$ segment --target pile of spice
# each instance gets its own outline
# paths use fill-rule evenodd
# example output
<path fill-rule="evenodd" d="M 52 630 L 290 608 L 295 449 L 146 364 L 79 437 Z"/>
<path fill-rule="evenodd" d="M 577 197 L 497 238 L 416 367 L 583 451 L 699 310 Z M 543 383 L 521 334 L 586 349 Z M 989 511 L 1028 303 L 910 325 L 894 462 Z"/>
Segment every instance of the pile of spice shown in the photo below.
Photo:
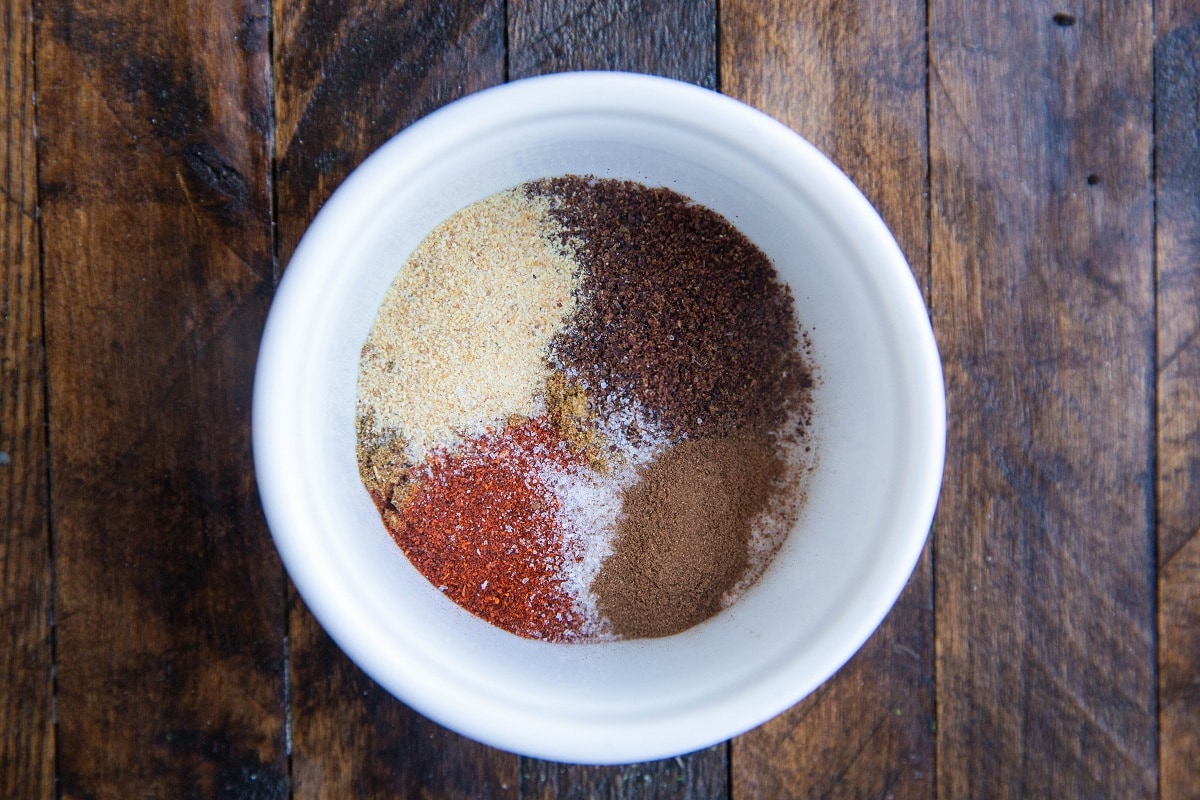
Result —
<path fill-rule="evenodd" d="M 722 216 L 668 189 L 569 175 L 525 184 L 471 205 L 444 221 L 421 242 L 393 281 L 362 351 L 359 374 L 358 453 L 359 471 L 387 529 L 415 568 L 459 606 L 521 637 L 560 642 L 666 636 L 691 628 L 735 602 L 764 571 L 799 515 L 813 377 L 789 292 L 764 254 Z"/>

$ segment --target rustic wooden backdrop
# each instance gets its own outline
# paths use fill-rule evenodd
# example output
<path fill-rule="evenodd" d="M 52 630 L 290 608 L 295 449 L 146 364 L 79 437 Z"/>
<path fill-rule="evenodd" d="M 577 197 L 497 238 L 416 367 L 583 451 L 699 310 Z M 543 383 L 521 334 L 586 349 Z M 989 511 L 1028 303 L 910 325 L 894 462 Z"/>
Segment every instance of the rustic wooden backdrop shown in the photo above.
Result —
<path fill-rule="evenodd" d="M 161 0 L 3 0 L 0 153 L 0 517 L 0 798 L 520 797 L 1200 798 L 1200 0 L 590 0 Z M 386 138 L 445 102 L 508 79 L 579 67 L 660 73 L 728 93 L 778 117 L 822 148 L 863 188 L 895 232 L 928 301 L 945 366 L 951 422 L 944 489 L 930 544 L 899 604 L 858 656 L 812 697 L 757 730 L 704 752 L 651 764 L 592 769 L 524 759 L 461 739 L 395 702 L 355 668 L 322 632 L 287 581 L 264 526 L 252 472 L 248 416 L 257 343 L 275 285 L 308 221 L 347 173 Z"/>

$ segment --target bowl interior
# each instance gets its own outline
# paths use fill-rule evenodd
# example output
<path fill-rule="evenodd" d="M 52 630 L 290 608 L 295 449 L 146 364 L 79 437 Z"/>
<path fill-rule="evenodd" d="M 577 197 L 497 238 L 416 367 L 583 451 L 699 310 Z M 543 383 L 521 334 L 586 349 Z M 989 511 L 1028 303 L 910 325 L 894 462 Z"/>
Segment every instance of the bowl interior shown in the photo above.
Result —
<path fill-rule="evenodd" d="M 940 475 L 944 412 L 937 358 L 922 303 L 897 247 L 867 203 L 821 155 L 777 124 L 727 99 L 664 81 L 611 75 L 544 79 L 535 91 L 517 84 L 452 105 L 393 140 L 356 171 L 321 212 L 286 270 L 264 341 L 255 401 L 255 454 L 267 517 L 286 565 L 307 603 L 342 648 L 384 687 L 431 718 L 486 743 L 541 757 L 584 762 L 622 762 L 665 756 L 706 746 L 759 724 L 807 694 L 847 659 L 876 626 L 908 578 L 924 540 Z M 793 291 L 799 318 L 811 337 L 819 380 L 814 425 L 816 460 L 800 522 L 767 572 L 738 604 L 696 628 L 666 639 L 556 646 L 520 639 L 469 615 L 433 588 L 393 545 L 358 477 L 355 458 L 355 402 L 359 352 L 385 292 L 416 243 L 443 218 L 477 200 L 527 180 L 570 173 L 629 179 L 673 189 L 725 215 L 766 252 Z"/>

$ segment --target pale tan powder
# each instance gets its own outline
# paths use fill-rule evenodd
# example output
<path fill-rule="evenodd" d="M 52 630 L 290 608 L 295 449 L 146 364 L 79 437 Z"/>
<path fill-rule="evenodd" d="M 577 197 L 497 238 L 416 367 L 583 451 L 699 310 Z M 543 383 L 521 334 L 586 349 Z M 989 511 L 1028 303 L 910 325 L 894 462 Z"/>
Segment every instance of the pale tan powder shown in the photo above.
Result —
<path fill-rule="evenodd" d="M 575 311 L 581 275 L 572 255 L 555 242 L 560 227 L 549 217 L 549 201 L 510 189 L 473 204 L 445 220 L 420 243 L 387 292 L 362 353 L 359 377 L 360 419 L 371 420 L 379 437 L 402 437 L 408 458 L 420 462 L 431 447 L 451 445 L 513 415 L 533 416 L 538 412 L 548 371 L 545 358 L 549 343 Z"/>

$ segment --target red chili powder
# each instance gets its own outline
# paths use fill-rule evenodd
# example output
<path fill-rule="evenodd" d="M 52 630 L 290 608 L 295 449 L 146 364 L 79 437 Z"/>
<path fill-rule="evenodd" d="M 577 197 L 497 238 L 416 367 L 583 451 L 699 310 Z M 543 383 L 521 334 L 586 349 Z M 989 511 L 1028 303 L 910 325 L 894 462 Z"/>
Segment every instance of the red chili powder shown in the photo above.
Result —
<path fill-rule="evenodd" d="M 582 621 L 571 597 L 563 589 L 561 579 L 563 530 L 557 519 L 558 502 L 539 477 L 539 466 L 550 463 L 565 467 L 580 462 L 547 419 L 537 417 L 473 439 L 451 452 L 435 452 L 413 471 L 415 490 L 391 533 L 412 564 L 434 585 L 461 606 L 494 625 L 527 638 L 560 641 L 573 639 Z"/>

